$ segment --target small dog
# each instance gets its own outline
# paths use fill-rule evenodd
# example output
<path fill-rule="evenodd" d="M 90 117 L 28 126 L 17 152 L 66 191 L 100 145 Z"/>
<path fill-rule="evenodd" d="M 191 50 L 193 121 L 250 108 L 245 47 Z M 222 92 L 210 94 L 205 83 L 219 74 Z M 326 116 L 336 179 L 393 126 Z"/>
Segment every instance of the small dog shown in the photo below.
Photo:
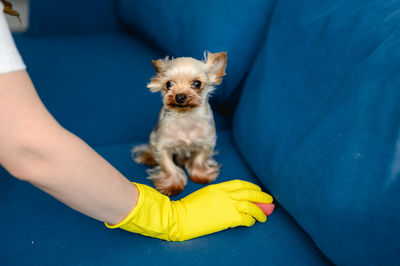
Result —
<path fill-rule="evenodd" d="M 215 90 L 214 85 L 220 84 L 225 73 L 227 54 L 223 52 L 213 54 L 205 52 L 205 60 L 201 61 L 187 57 L 172 59 L 167 58 L 152 61 L 156 74 L 147 86 L 151 92 L 161 91 L 163 98 L 163 106 L 160 112 L 158 123 L 151 133 L 149 145 L 144 144 L 133 148 L 132 153 L 134 160 L 138 163 L 146 164 L 155 167 L 148 170 L 149 178 L 161 193 L 171 196 L 182 192 L 187 182 L 186 174 L 182 168 L 184 167 L 192 181 L 199 184 L 206 184 L 216 179 L 219 173 L 220 166 L 213 158 L 216 141 L 216 134 L 213 116 L 208 100 L 210 93 Z"/>

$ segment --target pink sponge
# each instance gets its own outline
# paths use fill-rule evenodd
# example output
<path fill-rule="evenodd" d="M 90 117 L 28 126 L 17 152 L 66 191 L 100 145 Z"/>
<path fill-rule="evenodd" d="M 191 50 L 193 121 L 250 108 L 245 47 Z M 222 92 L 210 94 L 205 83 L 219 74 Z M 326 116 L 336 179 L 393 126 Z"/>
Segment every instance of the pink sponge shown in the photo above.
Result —
<path fill-rule="evenodd" d="M 257 203 L 255 201 L 254 205 L 255 204 L 260 208 L 261 208 L 265 215 L 268 216 L 274 211 L 275 205 L 273 204 Z"/>

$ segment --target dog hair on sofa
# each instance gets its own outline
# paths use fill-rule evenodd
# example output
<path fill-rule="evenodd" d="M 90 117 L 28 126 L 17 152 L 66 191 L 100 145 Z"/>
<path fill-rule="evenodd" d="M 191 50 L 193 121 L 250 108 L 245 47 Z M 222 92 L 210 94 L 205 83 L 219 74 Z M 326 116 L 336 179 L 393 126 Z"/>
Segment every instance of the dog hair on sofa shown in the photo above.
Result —
<path fill-rule="evenodd" d="M 153 60 L 153 65 L 157 73 L 147 86 L 151 92 L 161 91 L 163 98 L 163 106 L 160 112 L 158 123 L 151 133 L 149 145 L 145 144 L 134 147 L 132 151 L 135 162 L 149 165 L 155 167 L 148 170 L 149 178 L 158 190 L 164 194 L 171 196 L 182 192 L 187 182 L 187 178 L 185 172 L 182 168 L 186 169 L 190 179 L 195 183 L 206 184 L 216 179 L 219 173 L 220 166 L 213 158 L 216 141 L 216 131 L 212 112 L 208 100 L 210 93 L 215 90 L 214 85 L 220 84 L 225 73 L 227 58 L 226 52 L 214 53 L 205 52 L 205 57 L 203 61 L 188 57 L 183 57 L 172 59 L 168 58 Z"/>

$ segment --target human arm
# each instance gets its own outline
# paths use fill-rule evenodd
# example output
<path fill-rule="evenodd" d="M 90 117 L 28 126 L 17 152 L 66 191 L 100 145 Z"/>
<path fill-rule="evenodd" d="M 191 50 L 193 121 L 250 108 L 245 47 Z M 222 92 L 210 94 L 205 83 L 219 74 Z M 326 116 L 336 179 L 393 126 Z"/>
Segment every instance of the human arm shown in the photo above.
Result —
<path fill-rule="evenodd" d="M 112 223 L 116 223 L 122 220 L 136 204 L 138 193 L 136 187 L 131 183 L 84 142 L 79 138 L 60 126 L 47 110 L 39 98 L 26 71 L 22 70 L 0 75 L 0 128 L 0 162 L 12 175 L 31 183 L 73 208 L 95 219 Z"/>

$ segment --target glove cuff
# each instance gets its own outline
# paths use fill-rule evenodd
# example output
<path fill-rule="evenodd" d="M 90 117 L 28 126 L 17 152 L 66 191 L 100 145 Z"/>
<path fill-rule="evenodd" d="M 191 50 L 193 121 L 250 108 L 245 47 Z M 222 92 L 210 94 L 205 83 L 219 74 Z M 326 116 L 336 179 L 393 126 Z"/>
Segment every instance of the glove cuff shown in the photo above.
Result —
<path fill-rule="evenodd" d="M 142 186 L 141 185 L 134 182 L 132 182 L 137 188 L 139 192 L 138 200 L 136 205 L 128 215 L 126 218 L 125 218 L 119 223 L 115 225 L 111 225 L 107 223 L 105 223 L 105 225 L 107 228 L 114 229 L 122 227 L 130 221 L 136 214 L 143 204 L 144 195 Z"/>
<path fill-rule="evenodd" d="M 169 198 L 152 188 L 143 184 L 134 183 L 138 189 L 139 193 L 138 202 L 129 215 L 121 222 L 115 225 L 105 224 L 109 229 L 120 228 L 134 233 L 138 233 L 143 235 L 171 241 L 180 241 L 181 227 L 179 221 L 179 215 L 178 211 L 179 207 L 172 203 Z"/>

